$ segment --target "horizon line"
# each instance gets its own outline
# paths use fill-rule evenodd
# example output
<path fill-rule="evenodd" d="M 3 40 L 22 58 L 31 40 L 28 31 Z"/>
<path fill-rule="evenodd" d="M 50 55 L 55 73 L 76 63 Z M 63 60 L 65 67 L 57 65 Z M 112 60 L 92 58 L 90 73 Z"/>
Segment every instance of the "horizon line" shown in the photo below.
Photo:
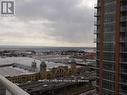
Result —
<path fill-rule="evenodd" d="M 90 46 L 92 47 L 88 46 L 40 46 L 28 45 L 0 45 L 0 47 L 9 47 L 7 46 L 12 47 L 66 47 L 64 48 L 68 47 L 81 48 L 97 48 L 93 46 L 94 47 Z"/>

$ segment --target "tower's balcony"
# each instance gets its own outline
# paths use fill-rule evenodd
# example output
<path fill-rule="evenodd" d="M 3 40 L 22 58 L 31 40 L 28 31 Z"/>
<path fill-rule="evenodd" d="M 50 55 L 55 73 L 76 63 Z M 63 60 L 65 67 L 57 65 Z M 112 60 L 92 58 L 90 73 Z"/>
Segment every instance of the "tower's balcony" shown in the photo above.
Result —
<path fill-rule="evenodd" d="M 127 63 L 127 59 L 125 58 L 121 58 L 121 62 L 126 63 L 127 65 L 126 61 Z"/>
<path fill-rule="evenodd" d="M 122 16 L 121 18 L 121 22 L 127 22 L 127 17 L 126 16 Z"/>
<path fill-rule="evenodd" d="M 95 10 L 94 15 L 94 17 L 99 17 L 100 16 L 100 12 L 96 12 Z"/>
<path fill-rule="evenodd" d="M 121 37 L 120 42 L 123 43 L 127 42 L 127 37 Z"/>
<path fill-rule="evenodd" d="M 100 9 L 100 3 L 98 3 L 94 5 L 94 8 L 98 9 L 99 7 Z"/>
<path fill-rule="evenodd" d="M 100 21 L 98 20 L 99 21 L 94 21 L 94 26 L 99 26 L 100 25 Z"/>
<path fill-rule="evenodd" d="M 0 95 L 31 95 L 29 94 L 20 88 L 16 85 L 11 82 L 7 79 L 0 75 Z"/>
<path fill-rule="evenodd" d="M 121 27 L 121 32 L 126 32 L 127 31 L 126 27 Z"/>
<path fill-rule="evenodd" d="M 95 37 L 94 39 L 94 43 L 97 43 L 97 39 Z"/>
<path fill-rule="evenodd" d="M 94 32 L 95 35 L 99 33 L 99 30 L 97 29 L 95 29 Z"/>
<path fill-rule="evenodd" d="M 127 10 L 127 6 L 121 6 L 121 10 L 122 12 L 126 12 Z"/>

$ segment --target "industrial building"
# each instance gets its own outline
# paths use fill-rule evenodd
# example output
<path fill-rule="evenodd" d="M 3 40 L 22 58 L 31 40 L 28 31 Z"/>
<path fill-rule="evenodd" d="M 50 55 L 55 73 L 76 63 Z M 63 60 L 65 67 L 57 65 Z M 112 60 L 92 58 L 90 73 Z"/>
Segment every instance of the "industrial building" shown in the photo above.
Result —
<path fill-rule="evenodd" d="M 11 81 L 15 83 L 23 83 L 29 81 L 35 81 L 45 79 L 51 79 L 55 78 L 64 77 L 76 74 L 77 72 L 76 64 L 75 60 L 73 60 L 70 62 L 68 63 L 71 65 L 68 65 L 60 63 L 54 63 L 41 61 L 43 62 L 36 63 L 35 60 L 31 59 L 34 61 L 32 62 L 29 57 L 27 61 L 26 59 L 27 59 L 26 57 L 24 61 L 22 57 L 22 61 L 21 58 L 15 58 L 17 59 L 11 58 L 14 60 L 11 60 L 9 59 L 6 64 L 1 64 L 0 67 L 0 72 L 1 70 L 0 74 L 4 76 Z M 9 65 L 8 61 L 11 62 L 16 61 L 14 62 L 19 62 L 17 63 L 10 63 Z M 5 61 L 3 60 L 2 60 L 3 62 Z M 36 61 L 38 61 L 37 59 Z M 32 63 L 29 63 L 30 62 Z"/>

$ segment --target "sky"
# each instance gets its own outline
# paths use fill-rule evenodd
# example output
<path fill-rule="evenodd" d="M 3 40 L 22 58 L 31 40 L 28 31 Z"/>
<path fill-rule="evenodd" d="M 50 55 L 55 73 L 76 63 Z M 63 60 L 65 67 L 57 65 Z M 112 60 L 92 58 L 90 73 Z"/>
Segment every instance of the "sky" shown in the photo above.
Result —
<path fill-rule="evenodd" d="M 15 0 L 15 15 L 13 16 L 0 16 L 0 45 L 9 45 L 30 46 L 55 46 L 84 47 L 94 47 L 96 43 L 93 43 L 95 36 L 93 33 L 94 29 L 94 5 L 96 2 L 96 0 Z"/>

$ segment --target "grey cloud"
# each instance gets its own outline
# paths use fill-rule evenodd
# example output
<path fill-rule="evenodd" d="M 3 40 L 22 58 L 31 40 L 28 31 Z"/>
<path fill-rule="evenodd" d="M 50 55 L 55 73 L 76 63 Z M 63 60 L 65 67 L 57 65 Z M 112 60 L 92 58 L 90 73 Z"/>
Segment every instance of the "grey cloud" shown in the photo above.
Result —
<path fill-rule="evenodd" d="M 30 1 L 22 0 L 17 0 L 16 3 L 16 17 L 22 21 L 25 21 L 27 25 L 27 21 L 33 20 L 37 20 L 46 19 L 55 23 L 50 23 L 42 24 L 42 26 L 45 26 L 48 30 L 47 32 L 43 31 L 41 32 L 45 32 L 46 35 L 52 37 L 56 40 L 58 40 L 73 43 L 84 43 L 84 44 L 89 42 L 89 43 L 93 44 L 93 9 L 87 7 L 83 8 L 80 8 L 76 6 L 82 1 L 80 0 L 28 0 Z M 42 33 L 38 32 L 38 35 Z M 22 35 L 19 33 L 17 33 L 18 36 L 18 34 Z M 90 0 L 92 1 L 94 0 Z M 27 36 L 27 33 L 26 34 Z"/>
<path fill-rule="evenodd" d="M 84 24 L 80 23 L 82 24 L 78 23 L 64 23 L 62 22 L 60 23 L 61 22 L 54 24 L 51 26 L 49 26 L 54 28 L 54 30 L 52 31 L 47 32 L 48 35 L 53 36 L 57 39 L 55 40 L 59 40 L 63 41 L 61 40 L 68 41 L 74 43 L 74 42 L 76 43 L 91 42 L 93 39 L 93 32 L 92 34 L 93 30 L 92 32 L 93 28 L 92 25 L 91 25 L 88 23 Z"/>
<path fill-rule="evenodd" d="M 61 21 L 74 22 L 84 22 L 90 20 L 90 18 L 87 18 L 93 14 L 93 11 L 87 8 L 87 7 L 83 9 L 76 7 L 81 1 L 82 0 L 31 0 L 31 2 L 27 3 L 26 4 L 24 0 L 24 4 L 22 1 L 18 2 L 17 1 L 16 13 L 17 11 L 17 16 L 27 18 L 36 18 L 36 19 L 40 18 L 44 18 L 55 21 L 59 21 L 63 20 Z"/>

